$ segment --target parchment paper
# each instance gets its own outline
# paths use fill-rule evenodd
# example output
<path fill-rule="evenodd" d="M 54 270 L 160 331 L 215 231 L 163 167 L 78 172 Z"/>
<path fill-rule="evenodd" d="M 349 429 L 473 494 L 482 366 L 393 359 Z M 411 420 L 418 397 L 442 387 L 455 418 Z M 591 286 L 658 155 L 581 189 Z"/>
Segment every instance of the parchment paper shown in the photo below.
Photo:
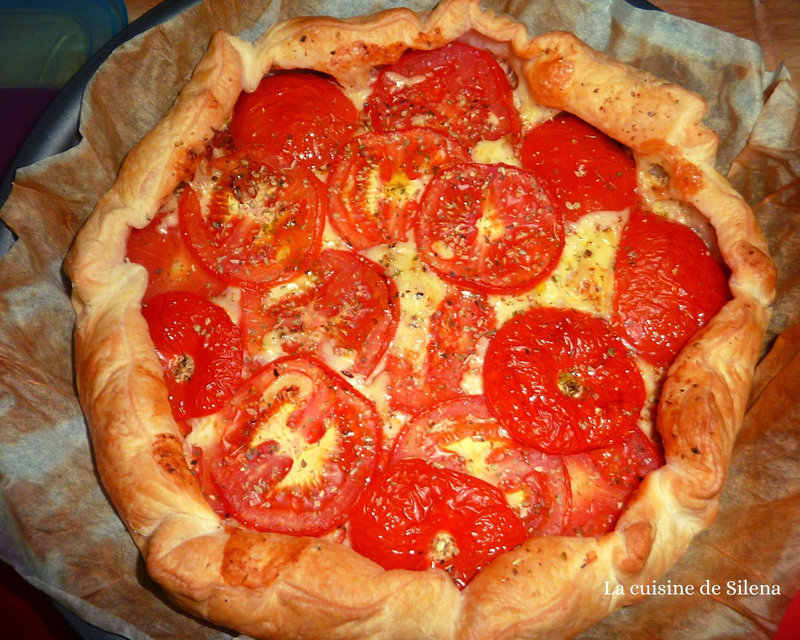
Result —
<path fill-rule="evenodd" d="M 90 623 L 130 638 L 228 638 L 228 633 L 189 618 L 172 607 L 145 574 L 139 554 L 103 492 L 95 474 L 86 429 L 74 392 L 71 346 L 73 318 L 61 265 L 74 234 L 101 194 L 110 187 L 125 153 L 160 119 L 190 75 L 215 30 L 224 29 L 252 38 L 277 19 L 319 13 L 345 17 L 400 5 L 420 10 L 432 8 L 433 0 L 403 2 L 340 0 L 287 2 L 209 0 L 118 48 L 87 88 L 81 115 L 82 142 L 78 147 L 19 172 L 15 187 L 0 215 L 20 238 L 0 264 L 0 555 L 33 584 Z M 581 638 L 769 638 L 800 581 L 800 327 L 800 206 L 800 143 L 798 98 L 784 72 L 766 73 L 756 44 L 658 12 L 635 10 L 621 0 L 538 0 L 532 3 L 509 0 L 484 3 L 524 19 L 533 33 L 551 29 L 569 29 L 595 47 L 703 94 L 710 104 L 707 122 L 721 134 L 718 168 L 727 173 L 755 209 L 780 270 L 779 296 L 765 349 L 772 351 L 759 367 L 752 405 L 737 444 L 717 523 L 697 537 L 686 555 L 658 584 L 720 586 L 720 595 L 653 596 L 586 631 Z M 742 579 L 780 594 L 739 595 Z M 733 581 L 736 593 L 729 595 L 727 581 Z"/>

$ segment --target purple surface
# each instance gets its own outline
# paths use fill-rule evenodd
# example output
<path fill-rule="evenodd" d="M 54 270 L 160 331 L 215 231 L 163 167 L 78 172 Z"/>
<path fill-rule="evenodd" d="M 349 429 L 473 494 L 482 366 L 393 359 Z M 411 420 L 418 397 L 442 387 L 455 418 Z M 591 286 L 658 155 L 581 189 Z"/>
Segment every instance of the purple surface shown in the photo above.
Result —
<path fill-rule="evenodd" d="M 0 148 L 0 176 L 3 176 L 11 165 L 14 158 L 36 122 L 59 91 L 55 89 L 21 88 L 0 89 L 0 138 L 3 142 Z"/>

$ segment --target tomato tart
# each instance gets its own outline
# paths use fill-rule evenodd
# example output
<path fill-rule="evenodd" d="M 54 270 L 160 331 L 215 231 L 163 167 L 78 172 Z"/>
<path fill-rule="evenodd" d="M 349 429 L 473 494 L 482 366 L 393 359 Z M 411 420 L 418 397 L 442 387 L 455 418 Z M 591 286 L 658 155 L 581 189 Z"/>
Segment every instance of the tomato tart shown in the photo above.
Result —
<path fill-rule="evenodd" d="M 713 521 L 774 295 L 774 270 L 751 210 L 714 168 L 717 137 L 701 123 L 706 106 L 699 96 L 611 59 L 563 31 L 529 37 L 524 25 L 469 0 L 445 0 L 426 15 L 399 8 L 349 21 L 316 16 L 276 24 L 253 44 L 219 32 L 169 113 L 127 156 L 115 181 L 78 235 L 65 265 L 74 285 L 76 373 L 100 478 L 145 560 L 149 574 L 179 606 L 199 617 L 257 638 L 451 638 L 570 637 L 635 599 L 629 586 L 657 579 L 679 558 L 694 535 Z"/>

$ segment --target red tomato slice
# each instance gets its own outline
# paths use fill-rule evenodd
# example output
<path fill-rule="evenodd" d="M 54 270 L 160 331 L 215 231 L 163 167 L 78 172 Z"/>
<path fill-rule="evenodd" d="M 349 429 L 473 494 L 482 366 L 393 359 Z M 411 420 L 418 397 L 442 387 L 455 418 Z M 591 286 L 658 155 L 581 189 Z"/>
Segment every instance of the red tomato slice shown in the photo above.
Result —
<path fill-rule="evenodd" d="M 564 531 L 564 535 L 597 536 L 611 531 L 628 502 L 647 474 L 664 464 L 663 452 L 639 429 L 635 428 L 627 433 L 617 444 L 588 452 L 565 456 L 564 460 L 569 473 L 572 492 L 572 508 Z"/>
<path fill-rule="evenodd" d="M 330 79 L 313 73 L 294 71 L 288 71 L 266 76 L 253 93 L 242 93 L 234 108 L 229 127 L 235 146 L 241 150 L 253 144 L 260 145 L 280 159 L 281 166 L 300 166 L 310 169 L 324 169 L 330 163 L 339 147 L 353 135 L 359 116 L 358 111 L 340 87 Z"/>
<path fill-rule="evenodd" d="M 470 160 L 468 152 L 450 137 L 429 129 L 415 128 L 400 132 L 365 133 L 350 141 L 336 157 L 328 177 L 329 193 L 328 207 L 330 220 L 337 232 L 357 250 L 380 244 L 406 240 L 416 220 L 420 196 L 431 177 L 443 169 Z"/>
<path fill-rule="evenodd" d="M 212 460 L 220 457 L 221 445 L 218 443 L 208 447 L 208 453 L 202 448 L 198 446 L 193 446 L 191 450 L 191 455 L 189 461 L 190 468 L 198 483 L 202 492 L 210 506 L 222 518 L 228 518 L 227 506 L 221 498 L 218 489 L 211 476 L 211 472 L 207 460 Z"/>
<path fill-rule="evenodd" d="M 623 232 L 615 265 L 614 323 L 616 330 L 630 342 L 643 358 L 657 366 L 668 366 L 695 332 L 705 325 L 730 298 L 725 270 L 710 253 L 700 237 L 689 227 L 656 215 L 634 210 Z"/>
<path fill-rule="evenodd" d="M 618 143 L 584 121 L 570 114 L 562 113 L 553 119 L 534 128 L 523 137 L 520 157 L 523 167 L 531 171 L 550 194 L 553 204 L 561 210 L 565 220 L 576 220 L 582 215 L 597 211 L 620 211 L 637 203 L 635 163 L 630 153 Z"/>
<path fill-rule="evenodd" d="M 471 289 L 492 293 L 510 293 L 529 289 L 548 276 L 557 263 L 564 245 L 564 230 L 561 215 L 553 208 L 547 195 L 529 172 L 503 164 L 464 164 L 444 171 L 431 181 L 424 194 L 417 223 L 417 239 L 422 259 L 446 280 Z"/>
<path fill-rule="evenodd" d="M 509 504 L 525 525 L 528 535 L 561 535 L 568 516 L 570 504 L 569 482 L 562 456 L 546 454 L 511 439 L 488 409 L 482 396 L 472 396 L 439 404 L 415 416 L 399 434 L 393 453 L 394 460 L 411 457 L 422 458 L 432 463 L 475 476 L 502 490 Z"/>
<path fill-rule="evenodd" d="M 325 219 L 325 210 L 321 182 L 311 173 L 303 169 L 279 169 L 255 148 L 251 146 L 249 158 L 242 155 L 227 156 L 217 160 L 209 181 L 213 186 L 203 185 L 209 196 L 202 199 L 192 186 L 185 187 L 179 203 L 179 219 L 183 235 L 189 249 L 205 267 L 229 283 L 256 282 L 276 283 L 290 279 L 318 253 Z"/>
<path fill-rule="evenodd" d="M 476 573 L 495 557 L 521 544 L 527 537 L 523 524 L 506 503 L 503 493 L 491 485 L 472 476 L 446 468 L 440 468 L 418 458 L 408 458 L 397 462 L 372 484 L 351 514 L 351 542 L 353 549 L 388 569 L 424 570 L 433 567 L 445 570 L 460 588 L 464 587 Z"/>
<path fill-rule="evenodd" d="M 233 394 L 240 383 L 243 355 L 241 335 L 238 328 L 223 309 L 193 292 L 165 292 L 150 299 L 142 308 L 142 314 L 146 321 L 158 356 L 164 371 L 164 377 L 174 415 L 178 419 L 208 415 L 220 409 Z"/>
<path fill-rule="evenodd" d="M 514 103 L 511 84 L 503 69 L 489 52 L 459 43 L 453 43 L 431 51 L 418 50 L 407 52 L 399 61 L 380 70 L 371 93 L 364 106 L 365 118 L 375 130 L 395 130 L 418 126 L 434 128 L 452 136 L 468 147 L 483 139 L 495 140 L 505 136 L 517 137 L 520 130 L 520 120 Z"/>
<path fill-rule="evenodd" d="M 127 258 L 132 262 L 140 264 L 148 270 L 148 284 L 143 299 L 145 301 L 163 292 L 178 290 L 193 292 L 204 297 L 212 297 L 224 291 L 225 284 L 196 261 L 186 247 L 177 225 L 166 225 L 167 213 L 162 213 L 154 218 L 147 226 L 141 229 L 132 229 L 127 242 Z"/>
<path fill-rule="evenodd" d="M 523 442 L 548 453 L 576 453 L 613 444 L 635 426 L 645 400 L 644 384 L 634 359 L 629 356 L 623 343 L 602 319 L 574 310 L 550 308 L 534 308 L 512 318 L 503 325 L 489 344 L 484 363 L 484 389 L 489 406 L 512 435 Z"/>
<path fill-rule="evenodd" d="M 322 363 L 310 358 L 282 358 L 270 364 L 244 383 L 217 418 L 218 431 L 223 433 L 221 447 L 208 462 L 211 476 L 229 513 L 244 525 L 255 529 L 301 535 L 319 535 L 341 524 L 375 470 L 378 451 L 381 445 L 381 422 L 373 404 Z"/>
<path fill-rule="evenodd" d="M 476 357 L 476 349 L 480 340 L 489 336 L 496 326 L 495 312 L 482 294 L 459 290 L 449 292 L 431 317 L 426 357 L 420 371 L 400 353 L 390 353 L 386 360 L 386 369 L 390 372 L 392 381 L 389 391 L 392 408 L 408 411 L 462 395 L 461 380 L 469 368 L 469 359 Z"/>
<path fill-rule="evenodd" d="M 379 265 L 359 255 L 339 250 L 323 250 L 315 263 L 301 279 L 309 283 L 281 298 L 273 299 L 274 290 L 246 287 L 242 289 L 242 324 L 249 352 L 255 356 L 263 349 L 264 335 L 275 331 L 285 353 L 312 352 L 323 359 L 326 352 L 353 362 L 344 373 L 365 376 L 370 374 L 383 356 L 395 332 L 399 316 L 395 286 Z"/>

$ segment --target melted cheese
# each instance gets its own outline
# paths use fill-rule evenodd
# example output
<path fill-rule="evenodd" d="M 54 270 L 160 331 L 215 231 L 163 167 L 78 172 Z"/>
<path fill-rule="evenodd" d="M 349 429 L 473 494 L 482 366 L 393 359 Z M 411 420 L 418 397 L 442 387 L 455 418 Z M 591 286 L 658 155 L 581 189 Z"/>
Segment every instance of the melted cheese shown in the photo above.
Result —
<path fill-rule="evenodd" d="M 201 449 L 208 450 L 219 441 L 222 434 L 218 431 L 216 415 L 188 419 L 187 422 L 191 428 L 190 434 L 185 437 L 185 448 L 189 453 L 196 447 Z"/>
<path fill-rule="evenodd" d="M 386 272 L 394 281 L 397 288 L 400 311 L 400 320 L 390 349 L 405 358 L 410 362 L 419 366 L 425 358 L 431 316 L 446 296 L 447 286 L 438 276 L 421 261 L 416 245 L 412 240 L 374 247 L 364 251 L 364 255 L 383 266 Z"/>
<path fill-rule="evenodd" d="M 471 157 L 474 162 L 487 164 L 502 163 L 514 166 L 521 167 L 521 162 L 517 157 L 512 146 L 503 138 L 496 140 L 483 140 L 478 142 L 471 150 Z"/>
<path fill-rule="evenodd" d="M 290 281 L 276 286 L 261 295 L 260 306 L 265 308 L 286 301 L 292 297 L 301 295 L 316 284 L 316 278 L 310 273 L 304 273 Z M 265 364 L 285 355 L 283 347 L 284 342 L 285 330 L 275 328 L 264 333 L 259 350 L 255 355 L 258 361 Z"/>
<path fill-rule="evenodd" d="M 441 447 L 446 451 L 450 451 L 458 455 L 464 463 L 464 468 L 468 473 L 493 484 L 497 485 L 497 472 L 487 460 L 495 447 L 495 442 L 489 439 L 468 437 Z"/>
<path fill-rule="evenodd" d="M 559 112 L 558 110 L 542 106 L 536 103 L 530 95 L 524 82 L 520 82 L 514 90 L 514 100 L 521 120 L 523 131 L 526 131 L 545 121 L 552 119 Z"/>
<path fill-rule="evenodd" d="M 501 323 L 533 306 L 545 306 L 577 309 L 591 314 L 609 317 L 611 312 L 611 302 L 613 294 L 613 266 L 620 237 L 628 216 L 627 211 L 617 212 L 599 212 L 585 215 L 576 222 L 567 225 L 565 231 L 565 245 L 557 266 L 548 278 L 531 290 L 522 294 L 509 296 L 491 296 L 490 300 Z"/>
<path fill-rule="evenodd" d="M 372 165 L 367 176 L 365 192 L 367 202 L 372 211 L 377 210 L 378 203 L 394 201 L 398 207 L 409 200 L 416 200 L 420 198 L 428 182 L 426 178 L 411 179 L 401 170 L 395 170 L 389 180 L 384 180 L 382 174 L 384 170 L 380 165 Z"/>
<path fill-rule="evenodd" d="M 486 245 L 490 245 L 501 239 L 506 233 L 506 227 L 497 209 L 491 202 L 487 202 L 481 209 L 481 214 L 476 222 L 475 226 L 478 232 L 478 237 L 481 238 Z"/>
<path fill-rule="evenodd" d="M 212 302 L 224 309 L 235 325 L 239 323 L 241 316 L 241 306 L 240 302 L 241 296 L 241 290 L 237 287 L 228 287 L 220 294 L 213 299 Z"/>
<path fill-rule="evenodd" d="M 387 387 L 390 382 L 390 375 L 384 370 L 380 370 L 377 374 L 373 375 L 370 381 L 361 381 L 357 380 L 353 383 L 359 390 L 363 394 L 368 398 L 373 401 L 380 415 L 384 417 L 385 421 L 391 418 L 392 413 L 389 407 Z"/>
<path fill-rule="evenodd" d="M 646 401 L 645 406 L 639 417 L 638 424 L 639 428 L 652 440 L 656 439 L 655 426 L 655 415 L 660 388 L 658 383 L 659 379 L 659 375 L 654 366 L 642 359 L 637 357 L 636 361 L 644 382 L 646 395 Z"/>
<path fill-rule="evenodd" d="M 407 77 L 395 72 L 390 71 L 385 74 L 384 78 L 394 85 L 395 90 L 401 90 L 407 87 L 413 86 L 426 80 L 426 75 L 418 75 Z"/>
<path fill-rule="evenodd" d="M 322 249 L 328 249 L 349 250 L 347 243 L 338 235 L 329 220 L 326 219 L 326 222 L 324 228 L 322 240 Z"/>
<path fill-rule="evenodd" d="M 613 290 L 613 264 L 622 229 L 627 220 L 627 211 L 589 214 L 566 226 L 565 246 L 558 264 L 549 278 L 529 292 L 515 295 L 489 296 L 500 326 L 514 315 L 535 306 L 574 307 L 593 314 L 606 317 L 610 315 Z M 422 366 L 426 356 L 431 317 L 447 294 L 449 286 L 421 261 L 414 239 L 407 241 L 373 247 L 362 252 L 364 256 L 381 265 L 397 286 L 400 311 L 399 324 L 388 351 L 406 359 L 415 366 Z M 387 388 L 389 376 L 380 365 L 370 379 L 349 378 L 348 382 L 373 401 L 384 421 L 386 439 L 391 440 L 406 422 L 407 417 L 389 409 Z M 467 368 L 462 376 L 460 387 L 466 394 L 476 395 L 483 393 L 482 367 L 489 340 L 485 335 L 465 361 Z M 304 274 L 292 281 L 274 287 L 266 294 L 265 303 L 271 305 L 303 292 L 315 283 L 310 275 Z M 258 359 L 265 363 L 284 355 L 282 333 L 274 330 L 265 333 Z M 319 357 L 331 368 L 338 371 L 350 369 L 354 356 L 339 352 L 335 353 L 321 338 Z M 328 222 L 323 238 L 323 247 L 346 250 L 346 245 Z M 655 373 L 643 363 L 641 367 L 650 395 L 655 396 Z M 650 434 L 649 417 L 644 411 L 640 424 Z M 492 234 L 491 220 L 487 219 L 485 233 Z M 234 308 L 228 311 L 234 317 Z"/>
<path fill-rule="evenodd" d="M 442 448 L 458 455 L 462 461 L 466 472 L 491 484 L 500 488 L 498 472 L 494 464 L 488 461 L 497 444 L 494 440 L 469 437 L 446 445 Z M 526 506 L 526 502 L 529 502 L 529 497 L 523 489 L 510 492 L 504 492 L 508 505 L 523 519 L 529 514 L 530 506 Z"/>
<path fill-rule="evenodd" d="M 462 375 L 460 386 L 461 390 L 468 395 L 479 395 L 483 393 L 483 379 L 482 372 L 485 355 L 489 342 L 488 337 L 482 336 L 479 340 L 473 353 L 469 355 L 465 361 L 467 368 Z"/>
<path fill-rule="evenodd" d="M 301 295 L 305 293 L 310 289 L 318 284 L 319 281 L 312 272 L 306 272 L 285 283 L 280 284 L 273 287 L 267 292 L 263 294 L 261 300 L 262 306 L 267 307 L 275 305 L 287 300 L 292 297 Z"/>
<path fill-rule="evenodd" d="M 345 92 L 347 96 L 354 105 L 358 111 L 362 111 L 365 103 L 369 96 L 371 91 L 371 87 L 365 86 L 367 87 L 354 87 L 346 88 Z"/>

